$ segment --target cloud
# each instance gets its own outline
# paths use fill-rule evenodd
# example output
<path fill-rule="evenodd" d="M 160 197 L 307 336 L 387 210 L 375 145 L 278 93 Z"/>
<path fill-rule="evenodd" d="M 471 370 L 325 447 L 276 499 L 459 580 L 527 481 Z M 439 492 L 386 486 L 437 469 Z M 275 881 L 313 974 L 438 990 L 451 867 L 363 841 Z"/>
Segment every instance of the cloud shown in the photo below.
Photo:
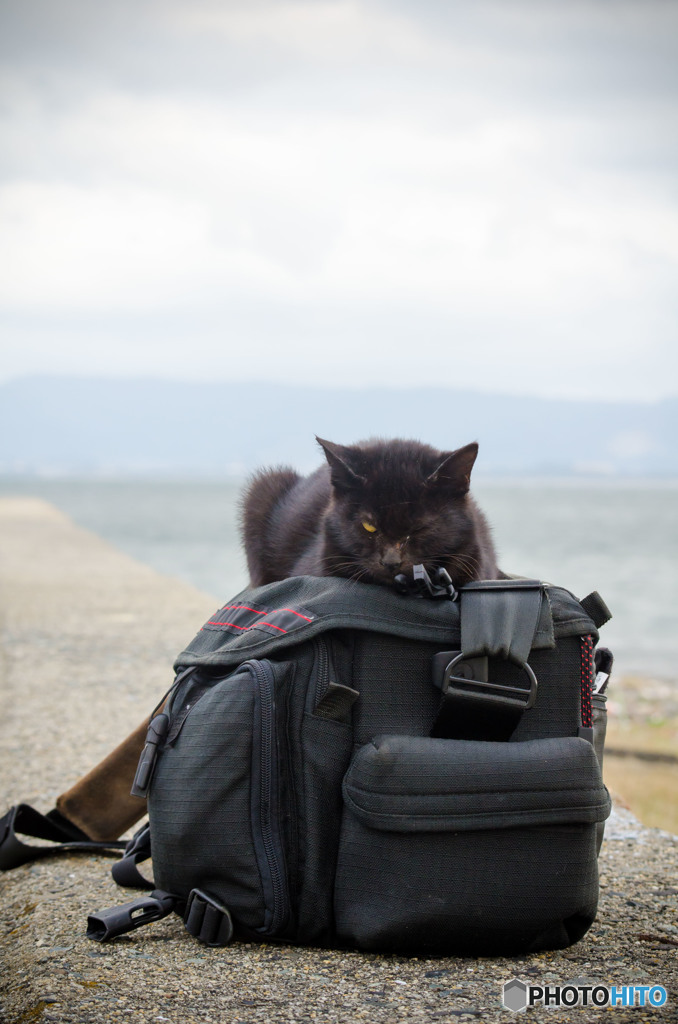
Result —
<path fill-rule="evenodd" d="M 439 47 L 435 37 L 423 32 L 410 11 L 398 13 L 387 7 L 375 8 L 358 0 L 293 0 L 289 2 L 256 2 L 245 4 L 224 4 L 215 0 L 197 0 L 193 3 L 170 6 L 167 12 L 167 23 L 173 30 L 199 37 L 215 33 L 227 43 L 240 47 L 265 48 L 282 52 L 313 65 L 364 64 L 386 56 L 395 62 L 427 61 Z"/>
<path fill-rule="evenodd" d="M 189 359 L 197 350 L 209 372 L 251 377 L 250 352 L 259 351 L 270 374 L 319 378 L 329 373 L 373 383 L 487 381 L 489 386 L 562 393 L 596 389 L 588 372 L 604 374 L 609 396 L 674 394 L 678 206 L 673 185 L 676 159 L 676 64 L 670 64 L 675 4 L 603 2 L 446 4 L 357 0 L 130 3 L 111 5 L 27 0 L 6 18 L 3 129 L 8 155 L 0 181 L 0 311 L 5 317 L 8 373 L 58 364 L 49 347 L 58 343 L 58 358 L 111 372 L 149 368 L 164 345 L 162 365 L 178 375 L 195 372 Z M 87 346 L 78 325 L 89 324 Z"/>
<path fill-rule="evenodd" d="M 307 300 L 422 301 L 469 314 L 489 299 L 506 311 L 541 312 L 587 307 L 594 298 L 612 302 L 643 294 L 678 263 L 678 212 L 618 174 L 591 176 L 577 169 L 575 128 L 566 135 L 536 118 L 488 121 L 443 135 L 406 117 L 336 117 L 329 126 L 314 112 L 296 112 L 279 125 L 214 105 L 110 95 L 94 99 L 55 125 L 53 145 L 65 161 L 88 171 L 85 184 L 18 179 L 0 188 L 0 295 L 9 306 L 35 305 L 39 308 L 135 308 L 194 301 L 220 301 L 224 294 L 249 289 L 267 299 Z"/>
<path fill-rule="evenodd" d="M 651 453 L 656 450 L 656 442 L 647 431 L 635 430 L 631 431 L 623 431 L 616 434 L 607 445 L 607 450 L 615 457 L 621 459 L 638 459 Z"/>
<path fill-rule="evenodd" d="M 256 285 L 258 290 L 274 295 L 280 286 L 281 274 L 277 267 L 251 247 L 234 239 L 229 247 L 219 247 L 211 237 L 206 208 L 198 202 L 152 190 L 118 185 L 86 189 L 69 186 L 25 183 L 0 189 L 0 300 L 7 309 L 31 309 L 43 312 L 98 312 L 168 309 L 206 299 L 226 281 L 231 290 Z"/>

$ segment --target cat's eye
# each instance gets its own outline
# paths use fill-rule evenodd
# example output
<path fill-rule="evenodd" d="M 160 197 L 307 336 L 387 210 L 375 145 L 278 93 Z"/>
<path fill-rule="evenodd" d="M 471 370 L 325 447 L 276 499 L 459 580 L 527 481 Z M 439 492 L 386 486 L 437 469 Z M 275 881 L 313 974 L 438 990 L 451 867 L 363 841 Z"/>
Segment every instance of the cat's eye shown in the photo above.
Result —
<path fill-rule="evenodd" d="M 363 527 L 367 532 L 372 533 L 376 532 L 376 527 L 367 521 L 363 521 L 362 524 Z"/>

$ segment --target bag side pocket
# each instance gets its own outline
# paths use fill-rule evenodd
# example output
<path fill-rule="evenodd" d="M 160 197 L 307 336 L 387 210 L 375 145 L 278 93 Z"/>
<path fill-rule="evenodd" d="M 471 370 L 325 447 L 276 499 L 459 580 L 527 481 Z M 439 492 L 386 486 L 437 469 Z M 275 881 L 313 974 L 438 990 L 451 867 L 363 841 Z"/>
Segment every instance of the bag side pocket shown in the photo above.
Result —
<path fill-rule="evenodd" d="M 344 809 L 335 894 L 336 925 L 339 938 L 365 949 L 496 955 L 567 946 L 581 937 L 595 918 L 598 893 L 595 825 L 609 814 L 609 800 L 591 744 L 577 737 L 507 743 L 387 736 L 377 738 L 357 752 L 343 782 Z"/>
<path fill-rule="evenodd" d="M 285 929 L 290 912 L 283 830 L 286 817 L 285 800 L 279 770 L 283 740 L 278 727 L 277 698 L 293 668 L 291 664 L 251 661 L 224 678 L 213 681 L 184 718 L 171 746 L 166 747 L 159 757 L 149 796 L 149 813 L 156 885 L 185 899 L 192 888 L 204 889 L 226 905 L 239 928 L 260 937 L 277 935 Z"/>
<path fill-rule="evenodd" d="M 599 765 L 602 773 L 604 754 L 604 746 L 606 737 L 607 719 L 607 698 L 605 694 L 592 694 L 592 709 L 593 743 Z M 605 821 L 597 823 L 597 850 L 599 853 L 604 836 Z"/>

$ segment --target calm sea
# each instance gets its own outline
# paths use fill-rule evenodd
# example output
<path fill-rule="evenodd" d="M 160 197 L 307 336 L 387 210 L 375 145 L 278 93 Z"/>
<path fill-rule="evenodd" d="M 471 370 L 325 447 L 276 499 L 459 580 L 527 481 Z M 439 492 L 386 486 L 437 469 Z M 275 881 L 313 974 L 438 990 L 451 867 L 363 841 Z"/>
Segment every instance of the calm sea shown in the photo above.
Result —
<path fill-rule="evenodd" d="M 596 588 L 615 614 L 602 633 L 605 644 L 614 650 L 618 669 L 678 680 L 678 482 L 533 480 L 519 481 L 481 481 L 473 489 L 492 524 L 503 570 L 564 585 L 580 598 Z M 189 581 L 221 603 L 244 587 L 247 577 L 236 531 L 236 500 L 240 485 L 232 482 L 0 479 L 0 495 L 35 495 L 52 502 L 76 521 L 158 571 Z"/>

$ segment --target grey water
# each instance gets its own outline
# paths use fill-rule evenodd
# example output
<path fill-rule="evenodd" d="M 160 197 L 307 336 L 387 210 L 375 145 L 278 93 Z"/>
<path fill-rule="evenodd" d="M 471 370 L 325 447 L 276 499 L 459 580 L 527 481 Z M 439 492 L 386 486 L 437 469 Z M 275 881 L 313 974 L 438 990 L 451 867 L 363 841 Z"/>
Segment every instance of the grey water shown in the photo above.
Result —
<path fill-rule="evenodd" d="M 613 612 L 613 619 L 601 630 L 601 641 L 614 651 L 617 670 L 675 680 L 678 676 L 678 481 L 547 479 L 533 478 L 524 480 L 484 479 L 474 485 L 474 494 L 492 524 L 501 567 L 508 572 L 541 579 L 565 587 L 580 598 L 597 589 Z M 0 478 L 0 495 L 34 495 L 52 503 L 77 522 L 158 571 L 188 581 L 222 603 L 246 586 L 247 572 L 237 533 L 238 481 L 158 481 L 82 479 Z"/>

